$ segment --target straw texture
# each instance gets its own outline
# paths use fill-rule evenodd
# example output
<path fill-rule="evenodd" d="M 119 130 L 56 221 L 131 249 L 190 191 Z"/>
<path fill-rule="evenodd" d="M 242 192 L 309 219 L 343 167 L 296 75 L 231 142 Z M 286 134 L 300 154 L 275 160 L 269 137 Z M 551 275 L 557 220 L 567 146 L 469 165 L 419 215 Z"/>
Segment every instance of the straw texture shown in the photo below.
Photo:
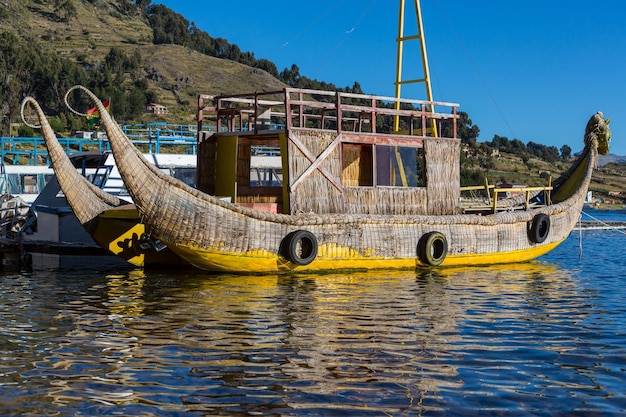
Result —
<path fill-rule="evenodd" d="M 125 204 L 122 200 L 105 192 L 91 183 L 78 172 L 59 143 L 43 111 L 37 101 L 31 97 L 26 97 L 22 103 L 22 116 L 26 105 L 30 105 L 35 109 L 56 177 L 62 190 L 66 197 L 71 208 L 79 221 L 88 232 L 93 232 L 97 216 L 105 210 Z"/>
<path fill-rule="evenodd" d="M 231 253 L 251 253 L 278 254 L 281 243 L 288 233 L 301 229 L 311 232 L 325 251 L 320 256 L 327 260 L 341 259 L 347 256 L 396 259 L 400 258 L 415 259 L 418 240 L 427 232 L 438 231 L 445 235 L 449 244 L 448 256 L 516 251 L 560 242 L 569 234 L 578 219 L 597 156 L 596 147 L 588 148 L 585 159 L 581 161 L 583 172 L 567 198 L 556 204 L 525 211 L 514 211 L 482 216 L 455 213 L 458 202 L 458 193 L 438 193 L 448 179 L 444 173 L 458 169 L 458 151 L 450 142 L 433 140 L 425 143 L 425 152 L 430 158 L 441 159 L 441 166 L 432 168 L 427 174 L 430 184 L 427 188 L 428 211 L 442 212 L 440 215 L 410 214 L 387 215 L 384 207 L 374 208 L 375 214 L 356 214 L 344 213 L 317 214 L 309 212 L 293 215 L 267 213 L 238 206 L 203 193 L 163 174 L 145 161 L 141 154 L 124 135 L 120 128 L 104 110 L 100 101 L 83 87 L 76 87 L 86 92 L 99 110 L 121 175 L 147 226 L 153 235 L 184 257 L 193 248 Z M 325 147 L 334 142 L 333 136 L 298 131 L 296 141 L 303 143 L 316 155 L 328 151 L 324 169 L 339 177 L 341 165 L 333 150 Z M 320 179 L 309 186 L 302 182 L 303 191 L 292 190 L 297 195 L 291 210 L 300 208 L 298 191 L 304 196 L 325 200 L 306 207 L 332 207 L 333 191 L 329 181 Z M 311 161 L 299 148 L 290 150 L 292 157 L 289 166 L 290 174 L 297 178 L 306 173 L 314 180 L 323 174 L 311 169 Z M 551 217 L 550 233 L 545 242 L 539 244 L 531 242 L 528 236 L 529 224 L 539 212 Z M 196 266 L 210 270 L 220 270 L 220 264 L 204 264 Z M 568 184 L 568 179 L 562 179 L 561 184 Z M 401 199 L 409 199 L 405 196 L 397 196 Z"/>

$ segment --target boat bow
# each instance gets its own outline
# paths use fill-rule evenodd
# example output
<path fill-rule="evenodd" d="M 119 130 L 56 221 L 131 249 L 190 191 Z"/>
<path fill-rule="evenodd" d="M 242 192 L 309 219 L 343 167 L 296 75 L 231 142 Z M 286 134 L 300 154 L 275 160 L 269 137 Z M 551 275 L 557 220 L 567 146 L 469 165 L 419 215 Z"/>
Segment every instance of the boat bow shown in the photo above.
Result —
<path fill-rule="evenodd" d="M 126 204 L 122 200 L 105 192 L 90 182 L 78 172 L 60 144 L 43 111 L 37 101 L 32 97 L 26 97 L 22 103 L 22 117 L 25 123 L 34 128 L 41 128 L 50 159 L 59 184 L 78 220 L 88 232 L 93 232 L 98 215 L 111 208 Z M 32 125 L 27 122 L 25 116 L 25 108 L 29 105 L 34 109 L 40 125 Z"/>

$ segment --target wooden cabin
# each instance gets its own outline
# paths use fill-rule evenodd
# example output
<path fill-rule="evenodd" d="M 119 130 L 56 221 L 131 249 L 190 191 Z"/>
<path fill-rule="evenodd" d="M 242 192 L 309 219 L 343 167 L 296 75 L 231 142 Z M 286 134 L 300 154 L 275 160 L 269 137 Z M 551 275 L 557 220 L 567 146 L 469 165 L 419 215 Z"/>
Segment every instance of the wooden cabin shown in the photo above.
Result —
<path fill-rule="evenodd" d="M 199 96 L 198 111 L 198 189 L 241 205 L 267 211 L 289 214 L 308 213 L 438 215 L 459 213 L 460 141 L 456 136 L 457 104 L 398 99 L 368 95 L 287 88 L 281 91 L 223 96 Z M 214 131 L 207 130 L 208 125 L 216 127 Z"/>

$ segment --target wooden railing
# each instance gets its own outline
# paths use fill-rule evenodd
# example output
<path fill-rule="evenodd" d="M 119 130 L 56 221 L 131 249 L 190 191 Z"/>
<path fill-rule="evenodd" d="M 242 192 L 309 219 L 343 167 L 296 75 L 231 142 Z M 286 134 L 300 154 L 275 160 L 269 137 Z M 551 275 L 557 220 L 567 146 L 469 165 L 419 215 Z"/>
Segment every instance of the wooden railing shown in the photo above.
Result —
<path fill-rule="evenodd" d="M 202 131 L 207 122 L 216 124 L 218 132 L 234 132 L 238 131 L 257 132 L 275 129 L 300 129 L 298 128 L 373 133 L 398 133 L 425 137 L 434 135 L 432 127 L 434 121 L 436 127 L 435 132 L 449 132 L 448 137 L 456 139 L 457 124 L 458 116 L 457 112 L 458 104 L 432 101 L 401 99 L 379 96 L 304 89 L 287 88 L 280 91 L 219 96 L 200 95 L 198 102 L 198 132 Z M 399 118 L 404 129 L 400 132 L 378 132 L 378 126 L 388 126 L 394 123 L 385 123 L 384 118 Z M 449 129 L 442 129 L 444 123 L 449 123 Z"/>
<path fill-rule="evenodd" d="M 461 192 L 481 191 L 484 192 L 484 199 L 487 204 L 481 204 L 470 201 L 465 203 L 461 202 L 461 207 L 467 212 L 478 212 L 487 210 L 493 213 L 498 211 L 515 210 L 519 209 L 528 210 L 531 206 L 530 200 L 539 194 L 543 193 L 543 199 L 540 199 L 542 205 L 551 205 L 550 194 L 553 188 L 551 184 L 551 176 L 548 180 L 548 185 L 543 187 L 498 187 L 485 183 L 485 185 L 471 186 L 461 187 Z M 519 204 L 514 205 L 508 204 L 501 204 L 502 200 L 498 197 L 503 194 L 513 194 L 524 195 L 525 199 Z"/>

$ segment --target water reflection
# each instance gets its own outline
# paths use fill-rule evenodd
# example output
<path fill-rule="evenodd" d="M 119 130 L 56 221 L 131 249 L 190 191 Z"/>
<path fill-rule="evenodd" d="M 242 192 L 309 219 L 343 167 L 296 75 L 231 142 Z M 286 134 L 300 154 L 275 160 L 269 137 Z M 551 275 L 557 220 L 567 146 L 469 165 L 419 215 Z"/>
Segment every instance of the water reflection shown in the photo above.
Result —
<path fill-rule="evenodd" d="M 488 268 L 462 268 L 433 271 L 281 276 L 173 275 L 134 271 L 106 276 L 78 277 L 47 276 L 48 284 L 38 277 L 4 279 L 13 292 L 2 296 L 3 304 L 19 298 L 22 311 L 9 304 L 2 308 L 3 356 L 4 383 L 0 385 L 0 394 L 13 393 L 19 385 L 28 398 L 19 409 L 22 414 L 54 411 L 59 415 L 142 415 L 175 413 L 179 415 L 252 414 L 273 415 L 388 415 L 443 414 L 450 409 L 465 409 L 482 414 L 547 410 L 542 397 L 547 394 L 563 397 L 569 406 L 573 397 L 582 402 L 605 392 L 591 359 L 594 348 L 593 339 L 592 330 L 579 326 L 591 315 L 588 301 L 570 274 L 552 264 L 532 263 Z M 620 350 L 601 366 L 612 369 L 608 377 L 619 378 L 615 361 L 624 353 Z M 17 403 L 4 402 L 0 413 L 18 409 Z M 18 351 L 27 352 L 28 359 L 18 359 Z"/>

